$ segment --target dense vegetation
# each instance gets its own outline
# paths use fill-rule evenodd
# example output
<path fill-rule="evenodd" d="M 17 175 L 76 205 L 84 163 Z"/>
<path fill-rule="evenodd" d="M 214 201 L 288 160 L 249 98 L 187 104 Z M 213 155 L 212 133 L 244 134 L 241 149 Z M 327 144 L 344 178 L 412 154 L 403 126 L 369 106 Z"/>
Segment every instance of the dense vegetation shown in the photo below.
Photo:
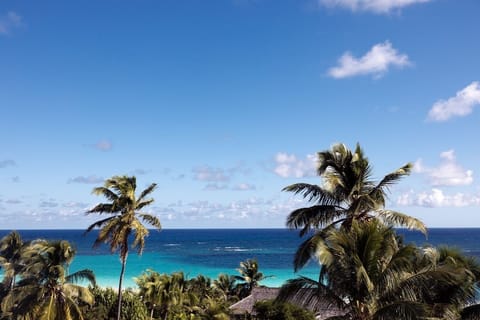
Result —
<path fill-rule="evenodd" d="M 296 209 L 287 218 L 287 227 L 300 230 L 300 236 L 306 238 L 295 253 L 294 270 L 302 269 L 309 260 L 316 260 L 321 265 L 317 279 L 301 277 L 287 281 L 275 301 L 262 301 L 255 304 L 254 311 L 256 319 L 314 319 L 315 312 L 331 320 L 434 319 L 480 319 L 480 306 L 476 304 L 480 274 L 480 265 L 476 260 L 448 247 L 418 247 L 405 243 L 393 227 L 401 226 L 427 233 L 425 225 L 416 218 L 385 208 L 388 188 L 410 173 L 412 165 L 406 164 L 377 182 L 371 179 L 372 169 L 359 144 L 353 152 L 341 143 L 328 150 L 318 153 L 318 174 L 322 179 L 322 185 L 299 183 L 288 186 L 283 190 L 300 194 L 314 204 L 312 206 Z M 136 197 L 136 177 L 116 176 L 107 180 L 104 185 L 93 190 L 95 194 L 104 196 L 109 202 L 99 204 L 87 212 L 107 215 L 87 228 L 86 232 L 100 228 L 94 247 L 106 243 L 113 253 L 118 251 L 122 265 L 118 290 L 98 287 L 92 270 L 82 270 L 69 275 L 68 267 L 74 258 L 76 250 L 65 240 L 49 241 L 41 239 L 25 242 L 15 230 L 0 240 L 0 266 L 4 274 L 0 286 L 0 319 L 42 320 L 155 319 L 171 320 L 230 319 L 229 306 L 250 294 L 267 276 L 260 272 L 258 262 L 252 259 L 241 262 L 237 275 L 220 274 L 216 280 L 200 275 L 190 279 L 182 272 L 167 274 L 148 269 L 136 278 L 137 288 L 124 290 L 122 284 L 130 246 L 141 254 L 149 231 L 144 224 L 160 229 L 161 225 L 157 217 L 141 211 L 154 200 L 147 197 L 155 190 L 156 184 L 151 184 Z M 79 281 L 88 282 L 88 287 L 79 285 Z"/>

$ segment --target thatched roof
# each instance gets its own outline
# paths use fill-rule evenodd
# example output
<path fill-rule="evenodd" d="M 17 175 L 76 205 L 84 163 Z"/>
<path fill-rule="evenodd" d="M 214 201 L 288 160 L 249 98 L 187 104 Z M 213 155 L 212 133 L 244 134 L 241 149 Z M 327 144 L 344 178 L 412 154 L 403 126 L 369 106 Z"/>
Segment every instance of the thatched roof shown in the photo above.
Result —
<path fill-rule="evenodd" d="M 254 306 L 256 302 L 261 301 L 271 300 L 275 299 L 278 295 L 280 288 L 258 287 L 252 289 L 252 291 L 250 295 L 229 307 L 232 314 L 237 315 L 242 315 L 246 313 L 253 314 L 254 310 Z"/>
<path fill-rule="evenodd" d="M 250 295 L 229 307 L 231 314 L 236 315 L 243 315 L 247 313 L 250 314 L 255 315 L 254 308 L 255 303 L 262 301 L 271 300 L 276 299 L 280 291 L 280 288 L 258 287 L 253 289 Z M 317 302 L 315 306 L 311 305 L 305 308 L 314 312 L 317 320 L 322 320 L 334 316 L 343 315 L 345 312 L 338 309 L 330 304 Z M 292 304 L 303 305 L 298 300 L 296 301 L 291 301 Z"/>

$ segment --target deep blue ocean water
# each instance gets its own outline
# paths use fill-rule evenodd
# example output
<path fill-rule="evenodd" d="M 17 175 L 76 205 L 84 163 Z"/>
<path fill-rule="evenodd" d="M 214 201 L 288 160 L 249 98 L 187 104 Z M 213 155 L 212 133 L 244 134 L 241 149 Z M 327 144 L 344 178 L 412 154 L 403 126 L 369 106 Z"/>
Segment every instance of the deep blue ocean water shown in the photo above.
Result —
<path fill-rule="evenodd" d="M 146 241 L 146 246 L 142 256 L 138 256 L 135 252 L 131 251 L 128 258 L 125 279 L 125 287 L 135 287 L 134 277 L 139 276 L 144 270 L 151 269 L 163 273 L 182 271 L 191 278 L 199 274 L 215 278 L 221 273 L 236 275 L 240 262 L 252 258 L 258 259 L 261 272 L 272 277 L 261 283 L 270 286 L 280 286 L 284 281 L 295 277 L 300 274 L 314 278 L 318 275 L 319 266 L 313 261 L 297 275 L 293 271 L 292 263 L 295 250 L 302 241 L 298 236 L 298 232 L 286 229 L 168 229 L 160 232 L 152 231 Z M 31 240 L 41 238 L 52 240 L 66 239 L 76 247 L 77 254 L 68 271 L 73 272 L 87 268 L 94 271 L 99 285 L 116 287 L 121 265 L 117 254 L 110 254 L 106 245 L 93 249 L 92 245 L 96 236 L 96 230 L 84 237 L 83 230 L 18 230 L 24 240 Z M 406 242 L 413 242 L 420 246 L 426 244 L 455 246 L 467 253 L 480 259 L 480 228 L 430 228 L 427 240 L 421 233 L 399 230 L 405 237 Z M 11 230 L 0 230 L 1 238 Z"/>

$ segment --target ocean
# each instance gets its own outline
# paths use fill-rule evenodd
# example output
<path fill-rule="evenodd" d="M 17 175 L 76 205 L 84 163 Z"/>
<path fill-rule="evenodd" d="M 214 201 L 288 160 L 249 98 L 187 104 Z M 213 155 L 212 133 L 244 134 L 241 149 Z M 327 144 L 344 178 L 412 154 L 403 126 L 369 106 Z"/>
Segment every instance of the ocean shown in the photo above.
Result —
<path fill-rule="evenodd" d="M 297 231 L 285 229 L 167 229 L 160 232 L 152 231 L 146 241 L 146 246 L 142 255 L 137 255 L 135 251 L 130 251 L 127 262 L 124 286 L 135 288 L 135 278 L 148 268 L 164 274 L 182 270 L 190 279 L 200 274 L 214 279 L 221 273 L 237 275 L 240 262 L 253 258 L 257 259 L 260 271 L 269 277 L 262 282 L 263 285 L 278 287 L 287 280 L 300 275 L 317 278 L 319 269 L 318 264 L 312 260 L 300 273 L 293 273 L 293 256 L 296 249 L 302 241 Z M 117 254 L 111 254 L 106 245 L 93 249 L 92 245 L 96 236 L 96 230 L 84 236 L 84 230 L 18 230 L 24 240 L 31 240 L 40 238 L 52 240 L 67 240 L 74 245 L 77 251 L 75 258 L 69 268 L 70 273 L 83 269 L 90 269 L 94 271 L 99 285 L 105 287 L 117 287 L 121 264 Z M 398 230 L 405 238 L 406 242 L 413 242 L 418 245 L 447 245 L 459 248 L 469 255 L 480 258 L 480 228 L 431 228 L 427 240 L 421 233 L 402 230 Z M 0 238 L 7 234 L 11 230 L 0 230 Z"/>

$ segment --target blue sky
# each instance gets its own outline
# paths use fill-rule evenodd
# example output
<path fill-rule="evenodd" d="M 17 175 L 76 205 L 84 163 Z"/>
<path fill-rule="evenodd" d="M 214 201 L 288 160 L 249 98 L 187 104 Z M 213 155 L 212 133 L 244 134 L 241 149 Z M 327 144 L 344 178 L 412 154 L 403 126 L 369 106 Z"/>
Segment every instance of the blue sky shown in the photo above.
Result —
<path fill-rule="evenodd" d="M 388 207 L 420 218 L 430 227 L 480 227 L 480 143 L 480 43 L 478 39 L 480 3 L 476 0 L 278 0 L 60 1 L 4 1 L 0 2 L 0 226 L 4 229 L 39 228 L 84 228 L 99 217 L 84 216 L 86 210 L 104 199 L 91 195 L 91 190 L 113 175 L 137 175 L 139 190 L 155 181 L 158 185 L 150 212 L 159 215 L 164 228 L 235 227 L 283 227 L 288 212 L 305 204 L 301 198 L 280 191 L 283 187 L 296 182 L 322 183 L 314 174 L 315 154 L 340 141 L 352 148 L 359 141 L 374 167 L 374 177 L 379 178 L 408 162 L 415 163 L 414 172 L 391 190 Z"/>

